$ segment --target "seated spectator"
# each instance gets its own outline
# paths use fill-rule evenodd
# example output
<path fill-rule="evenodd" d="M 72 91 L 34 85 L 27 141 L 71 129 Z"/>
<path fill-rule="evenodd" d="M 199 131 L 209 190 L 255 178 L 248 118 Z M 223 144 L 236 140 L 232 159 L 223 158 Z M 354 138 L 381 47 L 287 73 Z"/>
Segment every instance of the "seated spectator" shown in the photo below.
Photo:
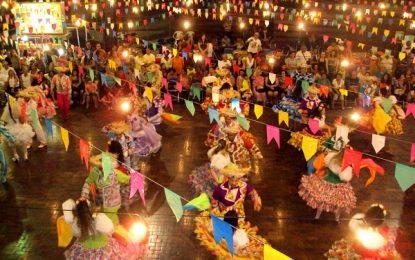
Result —
<path fill-rule="evenodd" d="M 336 78 L 334 79 L 332 83 L 331 94 L 331 109 L 335 109 L 335 103 L 336 101 L 340 101 L 341 106 L 341 110 L 344 110 L 345 106 L 344 101 L 344 97 L 341 93 L 340 91 L 341 89 L 345 89 L 345 83 L 343 79 L 341 74 L 337 74 Z"/>
<path fill-rule="evenodd" d="M 257 103 L 261 103 L 265 104 L 266 100 L 266 93 L 265 80 L 260 70 L 258 68 L 254 73 L 252 77 L 252 87 L 255 98 L 255 100 Z"/>

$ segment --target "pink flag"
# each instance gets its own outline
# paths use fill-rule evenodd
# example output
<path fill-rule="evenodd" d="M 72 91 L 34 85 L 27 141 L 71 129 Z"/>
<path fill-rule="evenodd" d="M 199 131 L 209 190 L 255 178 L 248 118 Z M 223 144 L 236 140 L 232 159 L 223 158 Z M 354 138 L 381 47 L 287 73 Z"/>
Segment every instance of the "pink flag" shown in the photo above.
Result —
<path fill-rule="evenodd" d="M 132 92 L 133 90 L 134 95 L 135 94 L 137 93 L 137 89 L 136 85 L 132 82 L 127 82 L 129 83 L 129 87 Z"/>
<path fill-rule="evenodd" d="M 268 144 L 274 139 L 276 142 L 278 147 L 280 148 L 280 129 L 277 127 L 270 125 L 266 125 L 267 138 L 267 142 Z"/>
<path fill-rule="evenodd" d="M 329 36 L 327 35 L 323 35 L 323 40 L 325 44 L 329 39 Z"/>
<path fill-rule="evenodd" d="M 176 90 L 181 93 L 182 91 L 182 83 L 180 82 L 176 82 Z"/>
<path fill-rule="evenodd" d="M 411 149 L 410 162 L 413 162 L 415 159 L 415 144 L 412 144 Z"/>
<path fill-rule="evenodd" d="M 353 170 L 353 171 L 358 178 L 360 174 L 360 166 L 362 158 L 362 154 L 361 152 L 349 149 L 345 149 L 343 160 L 343 164 L 341 170 L 342 171 L 349 166 L 352 166 Z"/>
<path fill-rule="evenodd" d="M 166 78 L 162 78 L 162 87 L 167 88 L 167 79 Z"/>
<path fill-rule="evenodd" d="M 409 116 L 407 115 L 412 114 L 415 118 L 415 104 L 411 103 L 408 103 L 406 112 L 406 116 Z"/>
<path fill-rule="evenodd" d="M 81 160 L 84 164 L 85 163 L 86 168 L 88 171 L 89 151 L 89 146 L 88 142 L 82 139 L 80 139 L 79 144 L 80 150 L 80 154 Z"/>
<path fill-rule="evenodd" d="M 319 128 L 319 121 L 315 119 L 310 118 L 308 122 L 309 127 L 312 133 L 315 134 L 318 132 Z"/>
<path fill-rule="evenodd" d="M 140 173 L 136 172 L 135 170 L 131 170 L 130 173 L 130 194 L 129 198 L 131 199 L 136 193 L 138 190 L 141 198 L 144 205 L 144 207 L 146 203 L 144 193 L 144 176 Z"/>
<path fill-rule="evenodd" d="M 164 107 L 165 107 L 169 106 L 172 111 L 173 111 L 172 98 L 170 94 L 166 93 L 164 93 Z"/>

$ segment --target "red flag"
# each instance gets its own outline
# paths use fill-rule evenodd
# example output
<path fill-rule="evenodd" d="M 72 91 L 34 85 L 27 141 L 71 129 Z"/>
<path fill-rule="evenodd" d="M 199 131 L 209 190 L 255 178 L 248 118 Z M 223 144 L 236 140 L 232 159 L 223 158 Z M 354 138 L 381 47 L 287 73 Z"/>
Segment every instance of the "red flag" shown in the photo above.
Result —
<path fill-rule="evenodd" d="M 320 85 L 320 95 L 325 95 L 323 96 L 328 97 L 329 93 L 329 87 L 325 85 Z"/>
<path fill-rule="evenodd" d="M 237 74 L 239 74 L 240 70 L 240 68 L 238 64 L 234 64 L 233 67 L 233 72 Z"/>
<path fill-rule="evenodd" d="M 293 79 L 290 77 L 285 77 L 285 86 L 292 86 L 293 84 Z"/>
<path fill-rule="evenodd" d="M 79 144 L 80 150 L 80 154 L 81 160 L 84 164 L 85 162 L 86 169 L 88 170 L 89 151 L 89 146 L 88 142 L 82 139 L 80 139 Z"/>
<path fill-rule="evenodd" d="M 205 65 L 210 66 L 211 63 L 211 59 L 209 57 L 205 57 Z"/>
<path fill-rule="evenodd" d="M 362 153 L 358 151 L 352 150 L 348 148 L 344 150 L 344 153 L 343 162 L 341 170 L 342 171 L 349 166 L 352 166 L 353 170 L 353 171 L 358 178 L 360 174 L 360 166 L 362 158 Z"/>

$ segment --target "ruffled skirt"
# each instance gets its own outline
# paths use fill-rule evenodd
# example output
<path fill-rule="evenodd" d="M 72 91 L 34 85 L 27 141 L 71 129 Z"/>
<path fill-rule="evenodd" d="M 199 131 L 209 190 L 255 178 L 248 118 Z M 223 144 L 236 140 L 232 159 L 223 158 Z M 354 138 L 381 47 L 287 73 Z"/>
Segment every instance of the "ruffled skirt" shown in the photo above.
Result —
<path fill-rule="evenodd" d="M 356 197 L 352 187 L 349 183 L 331 183 L 326 181 L 322 178 L 318 176 L 314 175 L 309 176 L 303 175 L 301 179 L 301 183 L 299 187 L 299 194 L 302 199 L 305 200 L 310 207 L 328 212 L 335 212 L 339 208 L 347 213 L 350 213 L 352 209 L 356 207 Z"/>
<path fill-rule="evenodd" d="M 383 134 L 385 134 L 400 135 L 404 133 L 403 128 L 402 121 L 395 115 L 391 115 L 391 121 L 386 125 L 385 130 Z M 372 130 L 374 129 L 372 125 L 373 123 L 373 118 L 374 112 L 373 111 L 362 114 L 361 118 L 358 123 L 360 127 L 362 127 L 368 130 Z"/>
<path fill-rule="evenodd" d="M 92 260 L 119 260 L 132 259 L 136 259 L 136 257 L 128 255 L 122 246 L 118 243 L 116 239 L 109 237 L 107 245 L 104 247 L 96 249 L 87 249 L 83 247 L 79 240 L 76 240 L 72 246 L 65 251 L 64 255 L 67 260 L 87 260 L 85 259 Z"/>
<path fill-rule="evenodd" d="M 7 126 L 7 128 L 9 132 L 15 139 L 15 143 L 18 144 L 27 145 L 31 143 L 32 139 L 35 135 L 35 134 L 31 126 L 27 124 L 15 124 Z"/>
<path fill-rule="evenodd" d="M 209 163 L 205 164 L 205 165 L 195 168 L 189 176 L 187 181 L 191 184 L 193 192 L 198 195 L 204 192 L 205 192 L 210 196 L 212 195 L 215 188 L 217 184 L 216 183 L 211 173 L 211 169 Z"/>
<path fill-rule="evenodd" d="M 132 154 L 140 157 L 146 157 L 150 155 L 158 152 L 161 147 L 161 142 L 157 144 L 153 145 L 152 144 L 145 136 L 141 136 L 143 137 L 138 137 L 134 138 L 134 146 Z"/>
<path fill-rule="evenodd" d="M 44 105 L 39 105 L 37 109 L 38 111 L 39 116 L 41 116 L 45 117 L 49 119 L 53 118 L 56 114 L 56 111 L 55 106 L 52 100 L 48 99 L 44 100 Z"/>
<path fill-rule="evenodd" d="M 244 221 L 239 221 L 239 228 L 244 230 L 249 236 L 249 241 L 247 245 L 243 248 L 234 248 L 234 254 L 233 258 L 228 250 L 228 247 L 224 239 L 218 244 L 215 243 L 214 239 L 211 219 L 208 212 L 204 210 L 199 216 L 195 218 L 195 233 L 198 240 L 200 240 L 201 245 L 203 246 L 213 253 L 218 259 L 234 259 L 238 260 L 253 259 L 263 259 L 263 245 L 258 241 L 262 241 L 265 245 L 268 242 L 262 237 L 257 234 L 258 228 L 255 226 L 251 226 L 250 222 Z M 253 237 L 257 239 L 253 239 Z"/>

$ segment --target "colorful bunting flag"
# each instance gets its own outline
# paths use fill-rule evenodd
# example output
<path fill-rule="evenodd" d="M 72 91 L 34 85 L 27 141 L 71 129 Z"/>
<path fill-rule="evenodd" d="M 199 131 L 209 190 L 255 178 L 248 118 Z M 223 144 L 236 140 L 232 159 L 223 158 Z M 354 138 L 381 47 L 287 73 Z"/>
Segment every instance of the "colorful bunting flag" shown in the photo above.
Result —
<path fill-rule="evenodd" d="M 164 107 L 165 107 L 169 106 L 172 111 L 173 111 L 173 109 L 172 98 L 170 94 L 166 93 L 164 93 Z"/>
<path fill-rule="evenodd" d="M 217 123 L 221 122 L 219 120 L 219 115 L 217 110 L 213 108 L 208 108 L 208 112 L 209 116 L 210 124 L 212 124 L 213 120 L 216 120 Z"/>
<path fill-rule="evenodd" d="M 412 114 L 415 118 L 415 104 L 411 103 L 409 103 L 407 104 L 406 117 L 410 114 Z"/>
<path fill-rule="evenodd" d="M 256 104 L 254 104 L 254 112 L 257 119 L 258 119 L 262 116 L 263 112 L 263 106 Z"/>
<path fill-rule="evenodd" d="M 237 120 L 238 122 L 244 130 L 248 131 L 250 127 L 249 121 L 244 117 L 239 115 L 237 115 Z"/>
<path fill-rule="evenodd" d="M 212 214 L 210 214 L 212 223 L 214 238 L 216 244 L 219 244 L 222 239 L 226 239 L 225 240 L 228 246 L 229 252 L 233 255 L 234 251 L 233 244 L 233 231 L 231 225 L 215 216 Z"/>
<path fill-rule="evenodd" d="M 308 121 L 308 125 L 312 133 L 315 134 L 318 132 L 320 127 L 319 126 L 319 120 L 318 120 L 311 118 Z"/>
<path fill-rule="evenodd" d="M 190 100 L 185 100 L 185 104 L 188 110 L 193 117 L 195 114 L 195 108 L 193 102 L 189 101 Z"/>
<path fill-rule="evenodd" d="M 89 168 L 88 164 L 89 160 L 89 146 L 88 142 L 82 139 L 80 139 L 79 142 L 80 155 L 82 163 L 84 163 L 86 167 L 87 171 Z"/>
<path fill-rule="evenodd" d="M 166 196 L 166 200 L 171 209 L 176 217 L 177 222 L 179 222 L 183 214 L 183 209 L 180 196 L 177 195 L 177 194 L 166 188 L 164 188 L 165 196 Z"/>
<path fill-rule="evenodd" d="M 280 127 L 282 122 L 284 122 L 288 128 L 289 124 L 289 116 L 287 112 L 283 111 L 279 110 L 281 111 L 278 111 L 278 120 Z"/>
<path fill-rule="evenodd" d="M 45 117 L 45 123 L 47 131 L 47 135 L 53 136 L 53 131 L 52 124 L 51 120 Z"/>
<path fill-rule="evenodd" d="M 130 172 L 130 192 L 129 197 L 130 199 L 135 195 L 138 190 L 140 195 L 140 196 L 144 206 L 146 205 L 145 197 L 144 184 L 144 176 L 140 173 L 139 173 L 132 169 Z"/>
<path fill-rule="evenodd" d="M 61 132 L 61 136 L 63 143 L 65 147 L 66 152 L 68 151 L 69 141 L 69 137 L 68 130 L 66 130 L 66 129 L 62 127 L 60 128 Z"/>
<path fill-rule="evenodd" d="M 153 100 L 153 93 L 151 88 L 149 87 L 145 87 L 145 95 L 149 100 L 151 103 Z"/>
<path fill-rule="evenodd" d="M 318 144 L 318 139 L 303 135 L 302 140 L 302 145 L 301 147 L 306 160 L 307 161 L 311 159 L 313 155 L 317 152 Z"/>
<path fill-rule="evenodd" d="M 103 171 L 104 179 L 105 182 L 108 178 L 111 172 L 112 168 L 112 160 L 113 158 L 108 153 L 104 152 L 102 152 L 101 157 L 101 163 Z"/>
<path fill-rule="evenodd" d="M 270 125 L 267 124 L 266 126 L 267 140 L 267 144 L 269 144 L 273 139 L 276 142 L 278 147 L 280 148 L 280 129 L 277 127 Z"/>
<path fill-rule="evenodd" d="M 196 208 L 200 211 L 206 210 L 206 209 L 210 208 L 211 204 L 210 205 L 210 200 L 207 194 L 206 193 L 202 193 L 197 197 L 193 199 L 189 202 L 183 206 L 184 211 L 185 210 L 189 210 L 195 208 Z"/>
<path fill-rule="evenodd" d="M 404 165 L 397 163 L 396 162 L 395 173 L 395 177 L 399 185 L 404 192 L 408 189 L 414 184 L 415 184 L 415 168 Z"/>
<path fill-rule="evenodd" d="M 341 172 L 349 166 L 352 166 L 353 170 L 353 171 L 358 178 L 360 175 L 360 166 L 362 158 L 362 153 L 358 151 L 352 150 L 350 148 L 346 148 L 344 152 L 343 160 L 342 165 Z"/>
<path fill-rule="evenodd" d="M 268 244 L 264 244 L 264 260 L 291 260 L 291 258 L 273 248 L 269 245 Z"/>
<path fill-rule="evenodd" d="M 385 145 L 385 136 L 374 134 L 372 134 L 372 145 L 376 153 L 378 153 Z"/>

